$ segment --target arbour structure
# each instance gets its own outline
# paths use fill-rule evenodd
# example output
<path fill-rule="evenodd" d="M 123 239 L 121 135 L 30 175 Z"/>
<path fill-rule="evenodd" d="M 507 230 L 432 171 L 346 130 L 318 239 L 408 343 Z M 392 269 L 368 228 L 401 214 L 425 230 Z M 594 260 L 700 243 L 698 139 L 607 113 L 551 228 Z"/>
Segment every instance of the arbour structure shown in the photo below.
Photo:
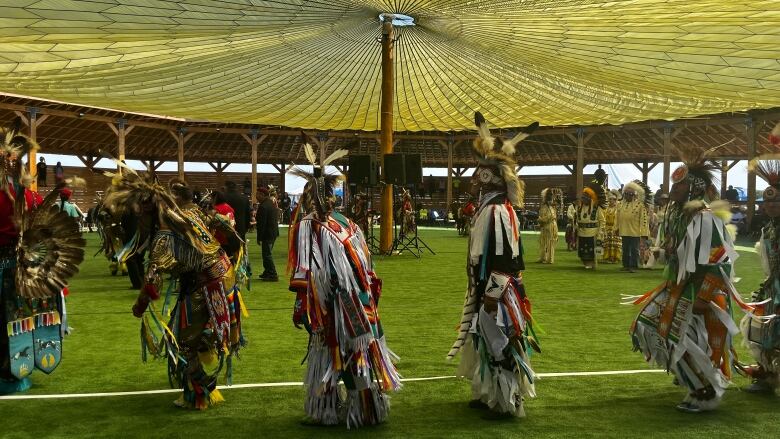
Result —
<path fill-rule="evenodd" d="M 304 163 L 301 130 L 283 127 L 203 122 L 90 107 L 0 93 L 0 123 L 7 125 L 17 118 L 21 118 L 29 133 L 42 145 L 42 152 L 77 155 L 88 168 L 94 167 L 103 151 L 122 159 L 137 159 L 156 169 L 162 162 L 177 161 L 180 176 L 184 175 L 184 161 L 207 162 L 220 174 L 231 163 L 253 163 L 252 193 L 256 192 L 256 164 L 271 164 L 283 174 L 295 163 Z M 523 166 L 548 165 L 565 165 L 577 178 L 577 187 L 582 187 L 584 166 L 588 164 L 633 163 L 646 176 L 656 165 L 664 166 L 664 182 L 669 180 L 669 163 L 675 160 L 675 145 L 692 145 L 702 148 L 720 147 L 711 155 L 723 165 L 721 185 L 726 188 L 726 172 L 739 160 L 749 159 L 774 149 L 766 137 L 780 118 L 780 109 L 711 115 L 673 121 L 649 121 L 618 125 L 542 127 L 531 137 L 522 143 L 518 151 L 518 162 Z M 448 168 L 448 181 L 474 165 L 470 143 L 474 136 L 472 132 L 401 132 L 394 135 L 394 152 L 421 155 L 424 167 Z M 308 137 L 319 145 L 323 154 L 338 148 L 348 148 L 351 154 L 381 155 L 379 132 L 305 130 Z M 755 176 L 751 174 L 748 180 L 749 206 L 755 203 Z M 340 172 L 347 172 L 346 160 L 336 164 Z M 452 184 L 447 184 L 448 205 L 452 195 Z"/>

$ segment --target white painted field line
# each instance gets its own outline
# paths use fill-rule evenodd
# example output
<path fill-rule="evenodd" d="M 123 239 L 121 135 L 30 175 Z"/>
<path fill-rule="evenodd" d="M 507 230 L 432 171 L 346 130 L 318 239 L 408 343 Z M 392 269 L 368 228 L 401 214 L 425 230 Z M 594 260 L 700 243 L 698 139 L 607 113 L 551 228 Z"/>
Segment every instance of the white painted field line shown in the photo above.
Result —
<path fill-rule="evenodd" d="M 5 400 L 57 399 L 70 398 L 88 398 L 129 396 L 158 394 L 177 393 L 181 391 L 180 389 L 160 389 L 158 390 L 130 391 L 124 392 L 81 393 L 67 394 L 18 395 L 0 396 L 0 401 Z M 591 376 L 618 375 L 625 375 L 649 373 L 661 373 L 666 371 L 655 369 L 644 369 L 640 370 L 601 371 L 583 372 L 542 373 L 536 374 L 540 378 L 570 377 Z M 218 389 L 234 389 L 257 388 L 282 387 L 298 387 L 303 386 L 303 382 L 278 382 L 274 383 L 258 383 L 238 384 L 230 386 L 219 386 Z M 449 374 L 449 376 L 439 376 L 401 379 L 404 382 L 414 382 L 453 379 L 457 377 Z"/>

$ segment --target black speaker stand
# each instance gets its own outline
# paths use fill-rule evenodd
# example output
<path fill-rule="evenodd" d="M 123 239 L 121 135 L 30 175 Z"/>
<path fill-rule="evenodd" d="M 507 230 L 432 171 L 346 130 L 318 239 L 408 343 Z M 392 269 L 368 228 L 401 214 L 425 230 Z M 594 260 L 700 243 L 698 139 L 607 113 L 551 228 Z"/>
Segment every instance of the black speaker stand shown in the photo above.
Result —
<path fill-rule="evenodd" d="M 427 244 L 423 239 L 419 237 L 418 232 L 417 218 L 415 218 L 415 223 L 412 234 L 399 234 L 398 229 L 403 226 L 401 224 L 403 218 L 398 218 L 398 221 L 394 221 L 394 240 L 391 249 L 390 254 L 403 254 L 404 251 L 407 251 L 419 259 L 421 257 L 425 250 L 428 250 L 433 256 L 435 253 Z M 412 187 L 412 197 L 415 208 L 417 205 L 416 188 Z"/>

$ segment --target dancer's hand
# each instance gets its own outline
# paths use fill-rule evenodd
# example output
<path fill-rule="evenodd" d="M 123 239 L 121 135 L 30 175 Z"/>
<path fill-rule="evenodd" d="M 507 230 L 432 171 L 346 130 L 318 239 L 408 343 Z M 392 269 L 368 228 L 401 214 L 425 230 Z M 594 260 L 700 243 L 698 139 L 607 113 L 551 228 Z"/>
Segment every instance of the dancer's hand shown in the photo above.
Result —
<path fill-rule="evenodd" d="M 485 296 L 484 298 L 484 302 L 483 306 L 484 306 L 486 312 L 490 313 L 497 312 L 498 308 L 497 303 L 498 305 L 498 300 L 494 298 L 488 297 L 490 296 Z"/>
<path fill-rule="evenodd" d="M 149 296 L 141 292 L 136 300 L 136 301 L 132 308 L 133 315 L 138 318 L 142 318 L 150 302 Z"/>

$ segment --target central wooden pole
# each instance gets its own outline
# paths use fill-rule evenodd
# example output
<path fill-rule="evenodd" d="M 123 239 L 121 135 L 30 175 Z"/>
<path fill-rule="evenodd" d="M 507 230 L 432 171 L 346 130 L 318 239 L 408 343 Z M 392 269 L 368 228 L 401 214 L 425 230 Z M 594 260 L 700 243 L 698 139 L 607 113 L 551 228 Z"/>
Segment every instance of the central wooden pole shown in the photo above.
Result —
<path fill-rule="evenodd" d="M 384 14 L 382 26 L 382 82 L 381 105 L 381 130 L 382 174 L 382 180 L 386 182 L 387 169 L 384 163 L 384 155 L 393 153 L 393 112 L 394 90 L 394 70 L 393 57 L 394 31 L 392 22 L 393 16 L 389 14 Z M 383 189 L 381 207 L 380 248 L 383 253 L 388 253 L 392 250 L 393 236 L 393 185 L 386 184 Z"/>
<path fill-rule="evenodd" d="M 31 149 L 28 154 L 28 167 L 30 175 L 36 177 L 32 179 L 31 186 L 32 191 L 38 191 L 37 182 L 37 162 L 36 164 L 37 157 L 35 149 Z M 37 115 L 38 109 L 33 107 L 28 109 L 28 119 L 30 138 L 33 142 L 37 142 L 37 128 L 38 122 Z"/>
<path fill-rule="evenodd" d="M 749 168 L 748 167 L 747 196 L 747 205 L 746 220 L 749 230 L 755 213 L 756 199 L 756 173 Z M 750 116 L 748 116 L 745 121 L 747 148 L 748 152 L 747 156 L 748 164 L 756 155 L 756 147 L 758 127 L 756 125 L 756 121 Z"/>

